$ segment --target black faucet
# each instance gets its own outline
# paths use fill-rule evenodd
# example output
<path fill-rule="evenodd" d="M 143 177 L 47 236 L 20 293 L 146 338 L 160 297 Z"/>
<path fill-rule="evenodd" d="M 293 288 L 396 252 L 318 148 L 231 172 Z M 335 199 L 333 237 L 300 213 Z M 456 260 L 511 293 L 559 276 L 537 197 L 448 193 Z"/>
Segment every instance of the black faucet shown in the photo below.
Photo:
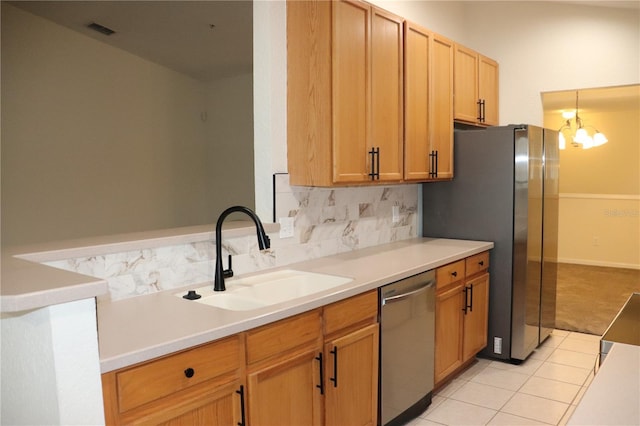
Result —
<path fill-rule="evenodd" d="M 222 259 L 222 225 L 226 217 L 230 214 L 236 212 L 242 212 L 249 216 L 254 222 L 256 227 L 258 243 L 260 250 L 264 250 L 270 248 L 270 240 L 266 233 L 262 224 L 255 212 L 248 208 L 243 206 L 232 206 L 221 213 L 217 221 L 215 238 L 216 248 L 216 259 L 214 281 L 214 291 L 226 291 L 224 279 L 226 275 L 232 276 L 231 265 L 229 265 L 229 270 L 223 270 Z M 231 263 L 231 256 L 229 256 L 229 263 Z"/>

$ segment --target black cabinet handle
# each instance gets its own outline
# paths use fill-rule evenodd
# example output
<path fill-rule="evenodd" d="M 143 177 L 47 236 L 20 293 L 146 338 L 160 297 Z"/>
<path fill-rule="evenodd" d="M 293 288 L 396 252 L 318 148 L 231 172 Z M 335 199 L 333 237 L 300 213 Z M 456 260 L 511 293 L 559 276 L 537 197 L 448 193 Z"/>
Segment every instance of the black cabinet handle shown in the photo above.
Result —
<path fill-rule="evenodd" d="M 484 261 L 480 261 L 477 263 L 481 266 L 484 266 Z"/>
<path fill-rule="evenodd" d="M 371 180 L 379 180 L 380 170 L 380 147 L 374 148 L 372 147 L 369 153 L 371 156 L 371 172 L 368 174 Z"/>
<path fill-rule="evenodd" d="M 430 159 L 430 164 L 429 177 L 432 178 L 437 178 L 438 172 L 438 151 L 436 150 L 432 150 L 429 155 Z"/>
<path fill-rule="evenodd" d="M 481 101 L 481 121 L 484 123 L 486 120 L 485 107 L 485 101 L 483 98 Z"/>
<path fill-rule="evenodd" d="M 337 347 L 334 347 L 330 352 L 334 357 L 334 373 L 333 377 L 329 379 L 329 380 L 333 382 L 334 386 L 334 388 L 338 386 L 338 354 Z"/>
<path fill-rule="evenodd" d="M 452 273 L 451 271 L 451 275 L 454 277 L 457 277 L 457 271 L 453 271 Z"/>
<path fill-rule="evenodd" d="M 324 393 L 324 388 L 323 379 L 324 375 L 323 368 L 323 355 L 321 351 L 316 358 L 315 356 L 315 359 L 319 361 L 319 384 L 315 386 L 320 389 L 320 394 L 323 395 Z"/>
<path fill-rule="evenodd" d="M 468 306 L 468 288 L 465 286 L 462 290 L 464 294 L 465 299 L 464 301 L 464 305 L 462 309 L 462 310 L 466 316 L 467 312 Z"/>
<path fill-rule="evenodd" d="M 472 283 L 469 287 L 470 291 L 470 297 L 469 311 L 472 312 L 473 308 L 473 285 Z"/>
<path fill-rule="evenodd" d="M 482 100 L 478 98 L 477 103 L 478 108 L 477 112 L 478 112 L 477 116 L 477 120 L 480 122 L 482 122 Z"/>
<path fill-rule="evenodd" d="M 237 423 L 238 426 L 246 426 L 245 408 L 244 391 L 244 387 L 245 386 L 241 385 L 239 390 L 236 390 L 236 393 L 240 395 L 241 420 L 242 421 Z"/>
<path fill-rule="evenodd" d="M 192 368 L 188 368 L 184 370 L 184 373 L 187 378 L 190 378 L 194 376 L 195 372 L 196 371 Z"/>

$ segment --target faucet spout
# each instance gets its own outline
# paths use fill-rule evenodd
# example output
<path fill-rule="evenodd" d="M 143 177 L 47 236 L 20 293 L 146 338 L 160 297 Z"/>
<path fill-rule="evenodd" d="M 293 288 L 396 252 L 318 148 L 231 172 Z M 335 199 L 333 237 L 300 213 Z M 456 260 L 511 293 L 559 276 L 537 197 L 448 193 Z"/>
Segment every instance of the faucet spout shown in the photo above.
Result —
<path fill-rule="evenodd" d="M 244 206 L 232 206 L 221 213 L 216 222 L 215 240 L 216 248 L 216 257 L 214 281 L 214 291 L 225 291 L 226 289 L 224 279 L 224 269 L 222 263 L 222 225 L 227 216 L 235 212 L 240 212 L 249 216 L 255 224 L 259 249 L 264 250 L 270 248 L 270 240 L 264 229 L 262 223 L 256 213 Z"/>

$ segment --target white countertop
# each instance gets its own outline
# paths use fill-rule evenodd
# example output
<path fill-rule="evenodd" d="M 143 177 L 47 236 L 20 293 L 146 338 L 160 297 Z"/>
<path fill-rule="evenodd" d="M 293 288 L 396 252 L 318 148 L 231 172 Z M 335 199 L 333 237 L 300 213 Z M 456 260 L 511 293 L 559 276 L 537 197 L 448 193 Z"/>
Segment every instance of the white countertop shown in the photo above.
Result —
<path fill-rule="evenodd" d="M 640 425 L 640 346 L 631 345 L 620 343 L 614 343 L 611 349 L 570 419 L 567 425 Z"/>
<path fill-rule="evenodd" d="M 111 302 L 98 300 L 98 328 L 101 369 L 103 373 L 211 341 L 319 307 L 440 266 L 491 249 L 494 243 L 485 242 L 439 239 L 418 238 L 378 246 L 289 265 L 285 268 L 348 277 L 354 279 L 349 283 L 335 288 L 287 302 L 249 311 L 228 311 L 182 299 L 174 295 L 179 289 Z M 226 281 L 227 287 L 234 285 L 232 277 Z"/>

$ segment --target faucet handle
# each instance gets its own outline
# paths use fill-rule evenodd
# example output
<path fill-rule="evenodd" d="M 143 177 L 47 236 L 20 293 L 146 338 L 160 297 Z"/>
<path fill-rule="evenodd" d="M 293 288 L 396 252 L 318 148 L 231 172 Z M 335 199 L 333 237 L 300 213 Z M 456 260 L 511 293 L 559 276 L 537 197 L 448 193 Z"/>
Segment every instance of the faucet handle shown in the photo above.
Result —
<path fill-rule="evenodd" d="M 224 270 L 223 269 L 223 274 L 224 278 L 228 278 L 233 277 L 234 273 L 232 269 L 232 255 L 229 254 L 228 257 L 228 269 Z"/>

